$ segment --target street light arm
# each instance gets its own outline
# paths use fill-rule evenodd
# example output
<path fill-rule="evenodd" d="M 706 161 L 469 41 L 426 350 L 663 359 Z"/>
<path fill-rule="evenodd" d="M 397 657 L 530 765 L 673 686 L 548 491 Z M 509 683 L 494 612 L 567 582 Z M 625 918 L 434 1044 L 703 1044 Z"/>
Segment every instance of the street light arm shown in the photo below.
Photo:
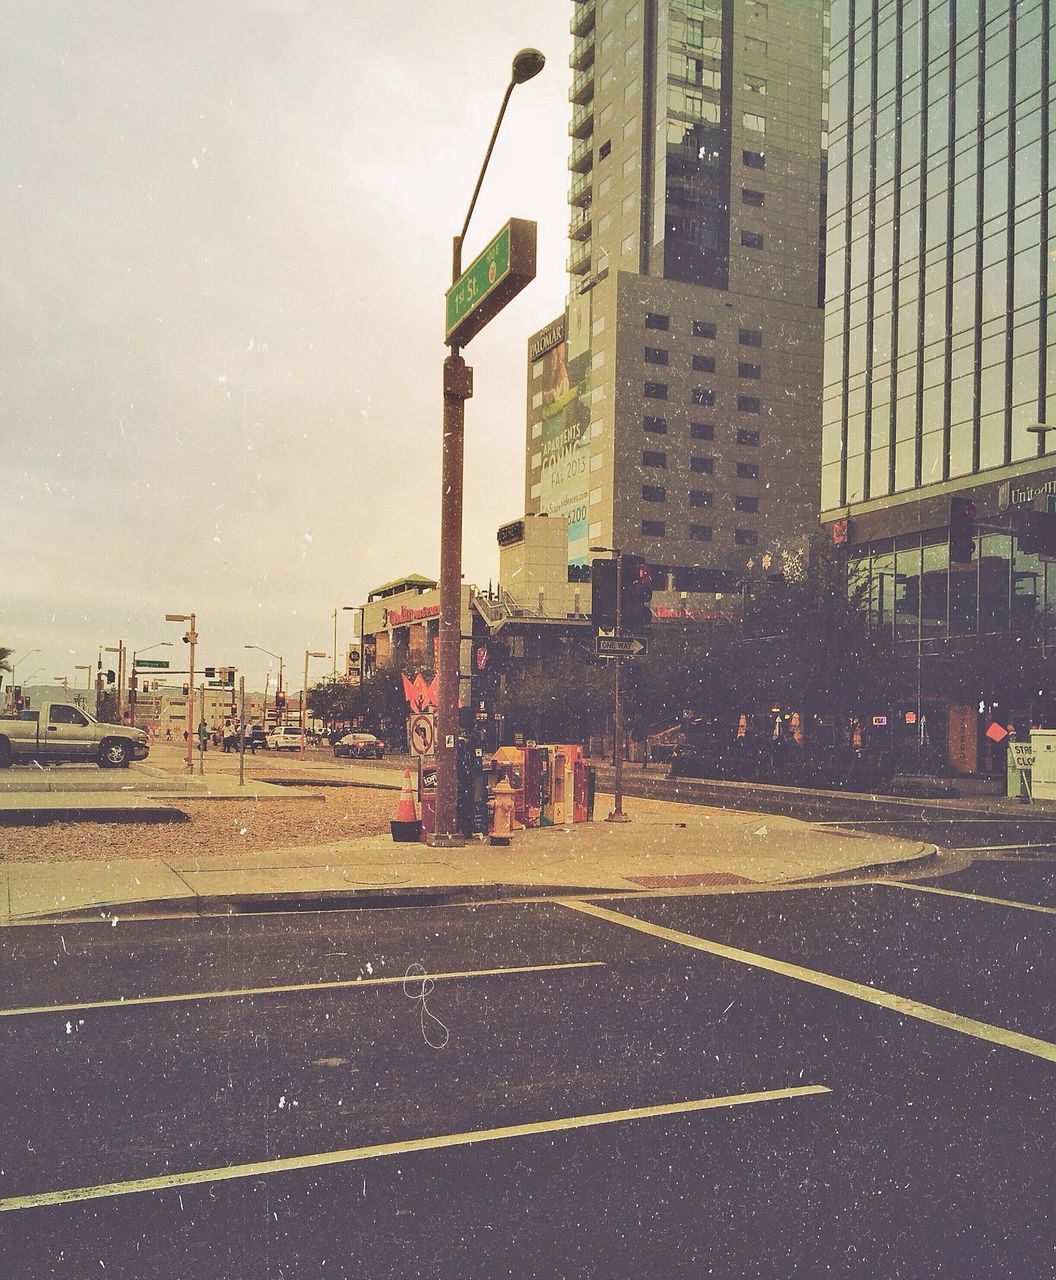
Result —
<path fill-rule="evenodd" d="M 456 283 L 461 274 L 461 251 L 497 138 L 506 109 L 516 83 L 512 77 L 507 86 L 469 205 L 461 231 L 454 241 L 453 249 L 452 284 Z"/>

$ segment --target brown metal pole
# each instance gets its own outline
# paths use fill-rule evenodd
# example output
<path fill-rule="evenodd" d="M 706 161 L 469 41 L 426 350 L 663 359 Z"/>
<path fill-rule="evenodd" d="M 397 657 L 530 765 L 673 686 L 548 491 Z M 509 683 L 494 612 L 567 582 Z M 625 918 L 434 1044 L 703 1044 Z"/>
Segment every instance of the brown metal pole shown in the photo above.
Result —
<path fill-rule="evenodd" d="M 621 659 L 617 656 L 614 660 L 614 728 L 615 750 L 614 773 L 614 807 L 607 817 L 607 821 L 616 822 L 625 822 L 631 819 L 622 811 L 622 788 L 624 744 L 622 690 L 621 685 Z M 620 637 L 622 633 L 621 600 L 622 594 L 622 567 L 623 553 L 621 549 L 614 552 L 616 563 L 615 637 Z"/>
<path fill-rule="evenodd" d="M 456 349 L 444 361 L 444 388 L 440 555 L 440 612 L 438 653 L 437 770 L 436 825 L 429 843 L 453 848 L 465 843 L 457 825 L 458 751 L 458 703 L 461 636 L 461 557 L 463 506 L 464 401 L 472 395 L 472 372 Z"/>

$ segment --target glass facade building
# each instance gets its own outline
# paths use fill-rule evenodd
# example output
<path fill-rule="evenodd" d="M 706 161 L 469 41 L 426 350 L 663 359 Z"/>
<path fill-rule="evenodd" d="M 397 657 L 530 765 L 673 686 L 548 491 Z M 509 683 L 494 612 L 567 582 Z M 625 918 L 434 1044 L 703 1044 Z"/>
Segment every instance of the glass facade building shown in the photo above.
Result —
<path fill-rule="evenodd" d="M 855 505 L 975 477 L 1040 455 L 1043 439 L 1025 430 L 1056 412 L 1056 364 L 1050 354 L 1055 263 L 1050 255 L 1051 16 L 1049 0 L 837 0 L 832 4 L 826 328 L 822 463 L 822 511 L 854 515 Z"/>

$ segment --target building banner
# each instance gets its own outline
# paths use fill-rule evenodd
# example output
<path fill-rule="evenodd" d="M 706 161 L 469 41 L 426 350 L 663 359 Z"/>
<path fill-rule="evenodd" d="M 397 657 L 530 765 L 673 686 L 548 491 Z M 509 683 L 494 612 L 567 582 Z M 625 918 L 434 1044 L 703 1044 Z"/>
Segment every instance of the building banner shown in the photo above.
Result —
<path fill-rule="evenodd" d="M 544 364 L 541 450 L 542 464 L 540 511 L 550 516 L 563 518 L 568 524 L 569 564 L 588 564 L 588 531 L 587 512 L 589 473 L 589 417 L 587 408 L 590 385 L 589 351 L 569 361 L 567 341 L 561 341 L 544 353 Z"/>

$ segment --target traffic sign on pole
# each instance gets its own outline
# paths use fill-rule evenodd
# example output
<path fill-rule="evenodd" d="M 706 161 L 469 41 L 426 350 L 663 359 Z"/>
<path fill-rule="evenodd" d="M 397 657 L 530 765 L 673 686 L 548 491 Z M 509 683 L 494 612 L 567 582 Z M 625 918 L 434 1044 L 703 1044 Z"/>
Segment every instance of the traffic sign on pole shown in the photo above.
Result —
<path fill-rule="evenodd" d="M 138 668 L 149 668 L 168 669 L 171 663 L 167 660 L 150 660 L 139 658 L 135 658 L 135 666 Z"/>
<path fill-rule="evenodd" d="M 647 642 L 644 638 L 633 636 L 597 635 L 596 640 L 596 656 L 607 658 L 638 658 L 647 652 Z"/>
<path fill-rule="evenodd" d="M 451 287 L 446 294 L 445 341 L 450 346 L 463 347 L 536 276 L 536 222 L 514 218 L 509 221 L 487 247 Z"/>

